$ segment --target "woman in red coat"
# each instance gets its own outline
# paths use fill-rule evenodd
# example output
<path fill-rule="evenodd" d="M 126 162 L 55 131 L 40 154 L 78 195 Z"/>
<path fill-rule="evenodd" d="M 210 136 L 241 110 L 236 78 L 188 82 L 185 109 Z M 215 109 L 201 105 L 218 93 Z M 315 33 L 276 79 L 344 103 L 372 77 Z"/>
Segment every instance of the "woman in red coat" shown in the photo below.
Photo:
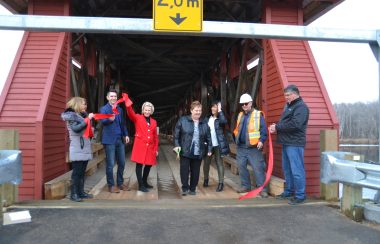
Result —
<path fill-rule="evenodd" d="M 135 125 L 135 135 L 131 158 L 131 161 L 136 163 L 136 170 L 135 170 L 139 186 L 139 191 L 148 192 L 148 188 L 153 188 L 153 186 L 149 185 L 147 181 L 151 166 L 157 164 L 156 158 L 158 154 L 158 143 L 157 126 L 157 122 L 150 116 L 154 113 L 154 108 L 153 104 L 149 102 L 145 102 L 142 106 L 142 114 L 136 114 L 132 108 L 132 104 L 130 101 L 127 105 L 127 110 L 128 116 Z"/>

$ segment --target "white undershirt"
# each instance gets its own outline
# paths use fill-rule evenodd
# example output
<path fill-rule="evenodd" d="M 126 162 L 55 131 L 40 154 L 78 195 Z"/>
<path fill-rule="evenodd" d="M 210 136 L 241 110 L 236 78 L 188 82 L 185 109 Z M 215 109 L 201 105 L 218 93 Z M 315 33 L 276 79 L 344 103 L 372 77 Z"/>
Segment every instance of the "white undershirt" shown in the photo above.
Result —
<path fill-rule="evenodd" d="M 210 129 L 211 134 L 212 144 L 213 147 L 218 146 L 218 142 L 215 129 L 215 120 L 217 119 L 212 116 L 210 116 L 208 123 L 208 125 Z"/>

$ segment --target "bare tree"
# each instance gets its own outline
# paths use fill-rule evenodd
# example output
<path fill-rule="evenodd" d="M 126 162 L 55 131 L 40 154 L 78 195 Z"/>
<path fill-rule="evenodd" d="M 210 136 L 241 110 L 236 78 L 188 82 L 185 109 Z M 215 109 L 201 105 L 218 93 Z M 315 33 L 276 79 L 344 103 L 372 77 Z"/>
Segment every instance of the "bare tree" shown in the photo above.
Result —
<path fill-rule="evenodd" d="M 376 102 L 362 103 L 363 102 L 350 103 L 346 103 L 334 104 L 334 108 L 338 117 L 340 125 L 339 133 L 340 139 L 363 139 L 378 140 L 379 130 L 379 103 L 377 100 Z"/>

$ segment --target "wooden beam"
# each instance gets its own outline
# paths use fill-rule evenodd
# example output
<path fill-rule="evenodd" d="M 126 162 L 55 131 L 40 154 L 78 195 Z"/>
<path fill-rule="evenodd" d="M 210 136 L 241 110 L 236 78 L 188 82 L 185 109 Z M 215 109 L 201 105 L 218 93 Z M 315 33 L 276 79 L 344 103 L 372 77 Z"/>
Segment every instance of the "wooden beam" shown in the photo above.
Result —
<path fill-rule="evenodd" d="M 149 57 L 154 58 L 157 54 L 153 51 L 129 39 L 125 37 L 119 35 L 119 38 L 122 39 L 122 43 L 127 45 L 139 51 L 143 54 Z M 195 72 L 187 68 L 185 65 L 175 62 L 168 58 L 162 57 L 158 60 L 158 61 L 180 69 L 185 72 L 192 74 L 196 74 Z"/>
<path fill-rule="evenodd" d="M 243 67 L 245 63 L 246 57 L 246 51 L 248 47 L 248 42 L 247 40 L 244 42 L 243 53 L 240 64 L 240 69 L 238 83 L 237 88 L 235 93 L 235 97 L 234 101 L 232 114 L 231 119 L 232 119 L 231 128 L 233 130 L 235 126 L 236 121 L 235 118 L 236 116 L 239 103 L 238 102 L 240 97 L 241 89 L 241 85 L 243 77 L 244 67 Z"/>
<path fill-rule="evenodd" d="M 176 50 L 181 48 L 182 49 L 186 47 L 192 46 L 200 43 L 205 42 L 205 39 L 198 39 L 199 40 L 195 41 L 191 39 L 192 40 L 185 42 L 187 43 L 183 43 L 176 45 L 169 47 L 171 48 L 166 48 L 166 49 L 158 53 L 157 53 L 149 58 L 144 60 L 145 61 L 136 64 L 135 66 L 131 67 L 131 69 L 135 69 L 133 68 L 140 66 L 145 65 L 154 61 L 154 60 L 158 60 L 163 56 L 167 54 L 173 53 Z M 208 39 L 206 39 L 206 40 L 210 40 Z"/>
<path fill-rule="evenodd" d="M 201 76 L 200 84 L 201 86 L 201 101 L 200 101 L 202 105 L 202 114 L 203 116 L 207 114 L 208 109 L 207 102 L 207 86 L 204 77 L 204 73 L 202 73 Z"/>
<path fill-rule="evenodd" d="M 258 89 L 259 89 L 259 85 L 261 80 L 262 74 L 262 59 L 260 54 L 259 62 L 256 70 L 255 77 L 253 81 L 251 93 L 251 95 L 253 99 L 253 101 L 256 101 Z M 256 105 L 258 105 L 257 103 Z"/>
<path fill-rule="evenodd" d="M 338 151 L 338 134 L 337 130 L 321 130 L 320 135 L 320 149 L 321 153 L 327 151 Z M 339 201 L 338 183 L 332 183 L 328 184 L 320 183 L 320 197 L 328 201 Z"/>
<path fill-rule="evenodd" d="M 178 84 L 172 86 L 166 87 L 158 90 L 142 93 L 141 93 L 134 97 L 141 97 L 149 95 L 154 94 L 165 92 L 169 91 L 167 90 L 172 90 L 178 88 L 188 85 L 192 84 L 194 82 L 186 82 Z"/>

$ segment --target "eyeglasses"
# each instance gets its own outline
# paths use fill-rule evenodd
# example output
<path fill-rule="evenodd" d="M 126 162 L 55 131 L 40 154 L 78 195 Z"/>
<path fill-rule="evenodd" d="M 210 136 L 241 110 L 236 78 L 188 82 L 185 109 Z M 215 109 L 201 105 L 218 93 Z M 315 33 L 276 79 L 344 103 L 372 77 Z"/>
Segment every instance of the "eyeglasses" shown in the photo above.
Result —
<path fill-rule="evenodd" d="M 241 106 L 248 106 L 249 105 L 249 101 L 248 103 L 241 103 Z"/>

